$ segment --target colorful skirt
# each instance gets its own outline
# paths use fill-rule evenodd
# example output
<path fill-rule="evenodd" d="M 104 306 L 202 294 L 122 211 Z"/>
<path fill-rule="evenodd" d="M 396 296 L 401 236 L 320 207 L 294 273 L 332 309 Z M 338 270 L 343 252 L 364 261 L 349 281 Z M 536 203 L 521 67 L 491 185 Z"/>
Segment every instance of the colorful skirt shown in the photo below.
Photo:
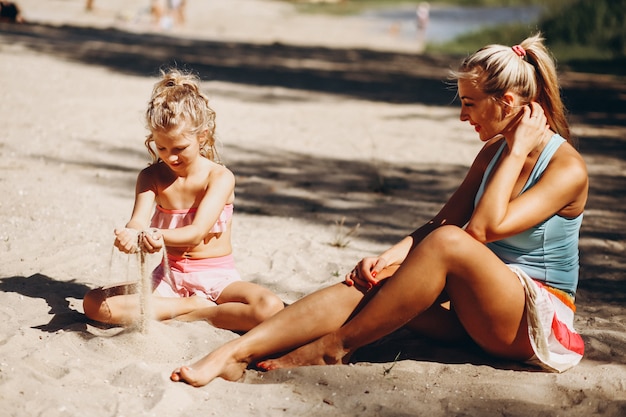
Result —
<path fill-rule="evenodd" d="M 572 299 L 565 293 L 547 286 L 531 278 L 522 270 L 514 266 L 509 266 L 518 276 L 524 287 L 526 299 L 526 306 L 529 338 L 535 355 L 528 363 L 553 372 L 563 372 L 576 365 L 581 361 L 584 353 L 584 343 L 582 337 L 573 328 L 575 307 Z"/>

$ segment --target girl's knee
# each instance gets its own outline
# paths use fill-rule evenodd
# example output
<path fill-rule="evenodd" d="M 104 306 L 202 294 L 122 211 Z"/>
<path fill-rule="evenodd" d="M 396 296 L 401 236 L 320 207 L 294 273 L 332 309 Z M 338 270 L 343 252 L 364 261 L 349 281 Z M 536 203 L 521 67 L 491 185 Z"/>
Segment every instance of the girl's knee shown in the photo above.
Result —
<path fill-rule="evenodd" d="M 257 303 L 255 310 L 255 316 L 259 323 L 266 320 L 280 311 L 284 308 L 284 304 L 282 300 L 277 296 L 273 294 L 268 294 L 262 296 Z"/>
<path fill-rule="evenodd" d="M 89 291 L 83 298 L 83 306 L 84 314 L 90 319 L 102 322 L 107 322 L 111 317 L 111 313 L 108 305 L 105 291 L 101 288 L 97 288 Z"/>

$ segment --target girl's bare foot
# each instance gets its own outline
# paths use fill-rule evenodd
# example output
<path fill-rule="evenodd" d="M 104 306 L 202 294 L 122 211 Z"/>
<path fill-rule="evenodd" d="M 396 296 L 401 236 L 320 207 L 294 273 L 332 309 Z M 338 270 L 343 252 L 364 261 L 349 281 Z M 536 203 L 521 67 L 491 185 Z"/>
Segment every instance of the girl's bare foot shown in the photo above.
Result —
<path fill-rule="evenodd" d="M 238 361 L 229 353 L 228 349 L 222 348 L 212 352 L 197 362 L 190 366 L 182 366 L 174 370 L 169 378 L 175 382 L 184 382 L 195 387 L 204 386 L 216 378 L 220 377 L 226 380 L 235 381 L 241 379 L 249 363 L 243 361 Z"/>
<path fill-rule="evenodd" d="M 351 354 L 350 350 L 345 349 L 339 338 L 332 333 L 322 337 L 291 352 L 279 358 L 260 361 L 257 365 L 260 369 L 267 370 L 315 365 L 330 365 L 342 363 L 347 363 Z"/>

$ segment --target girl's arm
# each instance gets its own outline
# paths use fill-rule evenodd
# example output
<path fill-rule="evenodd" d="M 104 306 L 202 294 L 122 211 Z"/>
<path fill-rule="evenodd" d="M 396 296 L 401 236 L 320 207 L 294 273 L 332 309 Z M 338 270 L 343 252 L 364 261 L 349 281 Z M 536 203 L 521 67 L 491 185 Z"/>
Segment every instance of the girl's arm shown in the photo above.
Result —
<path fill-rule="evenodd" d="M 218 166 L 211 171 L 208 180 L 209 184 L 204 196 L 199 205 L 193 221 L 190 225 L 174 229 L 159 229 L 158 232 L 163 236 L 166 246 L 179 247 L 194 247 L 201 244 L 217 221 L 224 207 L 232 198 L 235 186 L 235 178 L 233 172 L 222 166 Z"/>
<path fill-rule="evenodd" d="M 473 237 L 482 242 L 488 242 L 505 238 L 528 229 L 562 210 L 580 197 L 587 187 L 587 173 L 581 157 L 566 143 L 555 155 L 539 180 L 532 188 L 517 196 L 512 195 L 516 183 L 521 173 L 528 155 L 541 143 L 541 139 L 552 133 L 547 128 L 545 115 L 538 104 L 534 103 L 525 109 L 521 121 L 512 134 L 509 143 L 509 152 L 503 153 L 499 166 L 495 169 L 482 197 L 466 229 Z"/>

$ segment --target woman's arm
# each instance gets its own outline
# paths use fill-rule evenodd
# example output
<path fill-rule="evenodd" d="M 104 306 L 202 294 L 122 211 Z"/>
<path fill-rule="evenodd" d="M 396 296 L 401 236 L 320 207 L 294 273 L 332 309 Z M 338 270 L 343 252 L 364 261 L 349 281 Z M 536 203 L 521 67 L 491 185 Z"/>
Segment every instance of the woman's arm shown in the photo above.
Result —
<path fill-rule="evenodd" d="M 474 208 L 474 199 L 481 183 L 483 174 L 489 162 L 499 147 L 500 141 L 489 141 L 481 150 L 472 164 L 462 183 L 434 218 L 388 249 L 377 257 L 364 258 L 357 265 L 354 270 L 346 275 L 346 282 L 350 284 L 356 282 L 362 286 L 377 285 L 376 275 L 386 267 L 401 264 L 412 249 L 418 245 L 427 235 L 437 228 L 443 225 L 455 225 L 462 228 L 469 220 Z"/>
<path fill-rule="evenodd" d="M 501 239 L 524 231 L 557 213 L 572 203 L 585 191 L 587 184 L 587 176 L 584 163 L 577 153 L 566 143 L 556 153 L 540 179 L 532 188 L 517 196 L 511 195 L 529 154 L 542 141 L 553 134 L 546 128 L 546 118 L 538 104 L 533 103 L 531 108 L 524 109 L 524 114 L 509 143 L 509 152 L 503 153 L 499 165 L 494 171 L 482 197 L 466 229 L 474 237 L 483 243 Z"/>

